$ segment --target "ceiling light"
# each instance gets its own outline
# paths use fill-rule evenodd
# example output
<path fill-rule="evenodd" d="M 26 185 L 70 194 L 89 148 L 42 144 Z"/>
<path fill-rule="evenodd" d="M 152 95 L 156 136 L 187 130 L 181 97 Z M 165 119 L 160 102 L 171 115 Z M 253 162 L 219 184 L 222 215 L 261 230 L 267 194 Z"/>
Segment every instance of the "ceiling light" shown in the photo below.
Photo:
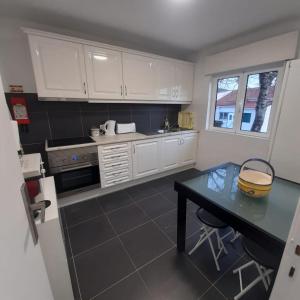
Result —
<path fill-rule="evenodd" d="M 98 60 L 107 60 L 107 56 L 101 55 L 94 55 L 93 57 Z"/>

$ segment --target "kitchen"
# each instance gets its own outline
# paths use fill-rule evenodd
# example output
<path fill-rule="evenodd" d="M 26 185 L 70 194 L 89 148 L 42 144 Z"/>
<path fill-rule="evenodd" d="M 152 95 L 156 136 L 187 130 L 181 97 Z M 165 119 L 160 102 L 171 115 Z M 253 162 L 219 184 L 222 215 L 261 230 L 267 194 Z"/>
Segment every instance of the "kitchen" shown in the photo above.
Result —
<path fill-rule="evenodd" d="M 276 7 L 267 12 L 257 1 L 249 14 L 256 20 L 239 20 L 240 29 L 230 27 L 228 21 L 234 12 L 224 9 L 225 22 L 219 13 L 219 24 L 226 25 L 226 33 L 221 33 L 222 26 L 214 26 L 194 0 L 167 0 L 150 4 L 143 0 L 138 5 L 151 25 L 153 38 L 147 34 L 147 24 L 135 18 L 130 1 L 104 1 L 87 5 L 87 11 L 78 3 L 68 12 L 68 0 L 54 6 L 46 1 L 36 6 L 28 0 L 21 4 L 15 1 L 1 4 L 0 33 L 0 71 L 3 83 L 3 120 L 10 119 L 10 129 L 3 132 L 3 137 L 16 145 L 2 148 L 4 158 L 11 152 L 17 154 L 16 169 L 23 177 L 17 176 L 21 191 L 18 211 L 24 220 L 20 242 L 30 246 L 40 260 L 35 266 L 42 276 L 32 275 L 20 291 L 15 291 L 8 285 L 2 296 L 14 300 L 22 289 L 26 299 L 42 299 L 29 287 L 38 282 L 45 299 L 117 299 L 125 295 L 129 299 L 249 299 L 280 299 L 279 290 L 287 293 L 289 281 L 284 277 L 283 267 L 289 268 L 290 278 L 296 279 L 298 261 L 294 258 L 279 266 L 284 248 L 293 247 L 295 238 L 288 237 L 297 221 L 295 212 L 300 194 L 300 163 L 298 159 L 297 112 L 299 105 L 295 99 L 300 70 L 298 37 L 300 28 L 299 5 L 292 1 L 282 10 Z M 272 177 L 272 194 L 258 202 L 241 193 L 242 186 L 237 177 L 252 157 L 267 166 L 267 175 Z M 249 250 L 255 241 L 262 246 L 260 254 L 274 255 L 274 260 L 267 264 Z M 202 25 L 196 31 L 190 19 L 211 27 L 210 37 Z M 237 12 L 245 11 L 246 4 L 232 0 Z M 161 23 L 154 24 L 147 17 L 147 7 Z M 186 17 L 167 20 L 162 12 Z M 284 208 L 281 199 L 285 195 L 290 195 L 288 204 Z M 4 184 L 8 179 L 5 175 L 3 158 L 1 180 Z M 13 201 L 7 207 L 13 223 Z M 266 20 L 254 13 L 265 11 Z M 237 207 L 225 200 L 234 197 Z M 7 259 L 15 250 L 8 246 Z M 99 16 L 92 9 L 104 9 Z M 125 13 L 122 19 L 118 13 L 122 7 Z M 265 106 L 260 110 L 259 101 L 265 101 Z M 25 256 L 20 247 L 16 255 Z M 18 6 L 20 11 L 13 10 L 13 2 Z M 86 20 L 93 16 L 95 25 Z M 222 4 L 213 3 L 209 9 Z M 57 6 L 62 12 L 51 10 Z M 12 277 L 18 278 L 12 268 Z"/>

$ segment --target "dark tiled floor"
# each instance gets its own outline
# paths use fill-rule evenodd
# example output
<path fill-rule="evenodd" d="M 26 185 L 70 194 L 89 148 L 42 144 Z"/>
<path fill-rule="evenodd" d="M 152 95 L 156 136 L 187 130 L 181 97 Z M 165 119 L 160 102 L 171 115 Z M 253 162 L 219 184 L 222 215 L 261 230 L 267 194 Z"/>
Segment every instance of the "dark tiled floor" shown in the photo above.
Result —
<path fill-rule="evenodd" d="M 233 299 L 234 295 L 238 293 L 239 284 L 238 277 L 232 273 L 233 268 L 244 262 L 246 258 L 239 242 L 231 245 L 228 238 L 226 244 L 230 253 L 220 259 L 221 272 L 217 272 L 207 245 L 203 245 L 191 257 L 184 254 L 177 255 L 176 245 L 177 194 L 173 190 L 174 180 L 186 180 L 198 175 L 199 171 L 192 169 L 187 171 L 176 174 L 95 199 L 90 200 L 61 209 L 61 217 L 65 235 L 65 239 L 69 265 L 74 292 L 75 300 L 113 300 L 117 299 L 138 300 L 173 300 L 177 299 L 194 300 L 216 300 Z M 188 202 L 187 235 L 187 250 L 191 248 L 199 237 L 200 231 L 202 225 L 195 216 L 196 206 Z M 242 299 L 267 299 L 263 287 L 259 286 Z M 248 279 L 255 275 L 255 270 L 250 270 Z"/>

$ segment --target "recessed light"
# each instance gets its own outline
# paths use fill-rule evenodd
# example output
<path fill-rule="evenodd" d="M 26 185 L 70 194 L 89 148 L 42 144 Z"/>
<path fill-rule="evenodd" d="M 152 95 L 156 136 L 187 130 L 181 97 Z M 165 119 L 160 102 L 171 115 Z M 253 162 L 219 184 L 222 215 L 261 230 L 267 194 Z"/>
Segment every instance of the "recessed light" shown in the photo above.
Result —
<path fill-rule="evenodd" d="M 101 55 L 94 55 L 93 57 L 98 60 L 107 60 L 107 56 Z"/>

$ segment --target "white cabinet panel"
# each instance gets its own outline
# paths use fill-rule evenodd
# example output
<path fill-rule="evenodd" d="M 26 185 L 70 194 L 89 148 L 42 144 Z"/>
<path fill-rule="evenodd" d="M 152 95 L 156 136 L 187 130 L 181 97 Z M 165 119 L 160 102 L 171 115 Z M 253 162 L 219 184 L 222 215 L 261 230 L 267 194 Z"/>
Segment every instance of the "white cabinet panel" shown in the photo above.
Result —
<path fill-rule="evenodd" d="M 174 61 L 164 60 L 158 60 L 158 65 L 157 70 L 158 68 L 157 77 L 157 99 L 160 100 L 175 100 L 175 95 L 176 90 L 175 87 L 176 83 L 175 78 L 175 70 L 176 70 Z"/>
<path fill-rule="evenodd" d="M 197 143 L 197 133 L 193 133 L 195 134 L 183 134 L 182 137 L 182 142 L 180 146 L 181 161 L 181 165 L 187 165 L 195 162 L 196 161 Z"/>
<path fill-rule="evenodd" d="M 162 156 L 161 154 L 162 160 L 161 164 L 163 170 L 167 170 L 175 168 L 180 167 L 181 159 L 180 155 L 181 145 L 181 135 L 178 136 L 170 137 L 162 139 Z"/>
<path fill-rule="evenodd" d="M 79 98 L 87 98 L 86 84 L 84 58 L 82 45 L 81 44 L 37 36 L 29 36 L 30 45 L 34 71 L 38 95 L 41 97 L 56 97 Z"/>
<path fill-rule="evenodd" d="M 119 144 L 115 144 L 100 146 L 98 146 L 99 167 L 100 171 L 101 187 L 107 187 L 115 185 L 121 183 L 129 181 L 132 179 L 132 168 L 131 147 L 131 143 L 121 143 Z"/>
<path fill-rule="evenodd" d="M 160 164 L 161 158 L 160 160 L 161 148 L 161 139 L 149 139 L 149 140 L 133 142 L 133 177 L 138 178 L 154 174 L 160 172 L 161 169 Z"/>
<path fill-rule="evenodd" d="M 192 63 L 184 62 L 177 62 L 176 65 L 175 78 L 176 76 L 176 88 L 175 97 L 176 101 L 185 102 L 192 102 L 193 92 L 194 70 L 194 66 Z"/>
<path fill-rule="evenodd" d="M 157 61 L 156 59 L 140 55 L 125 53 L 123 53 L 123 77 L 125 88 L 125 99 L 146 100 L 156 100 L 157 73 Z"/>
<path fill-rule="evenodd" d="M 87 77 L 88 83 L 89 98 L 102 99 L 119 99 L 123 98 L 123 88 L 122 65 L 122 57 L 121 52 L 96 47 L 88 46 L 84 46 Z"/>

